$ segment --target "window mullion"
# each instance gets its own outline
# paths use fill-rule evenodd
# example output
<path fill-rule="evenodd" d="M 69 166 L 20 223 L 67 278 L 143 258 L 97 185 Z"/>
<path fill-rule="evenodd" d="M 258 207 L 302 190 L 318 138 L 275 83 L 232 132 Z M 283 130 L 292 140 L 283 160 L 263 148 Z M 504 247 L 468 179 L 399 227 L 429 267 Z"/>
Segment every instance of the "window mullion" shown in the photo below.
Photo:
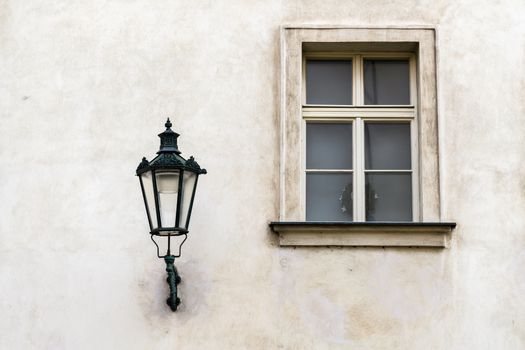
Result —
<path fill-rule="evenodd" d="M 356 213 L 354 221 L 358 221 L 360 222 L 365 221 L 365 191 L 364 162 L 364 124 L 362 118 L 358 117 L 356 120 L 356 135 L 355 158 L 356 159 L 355 166 L 355 180 L 356 206 L 355 213 Z"/>
<path fill-rule="evenodd" d="M 412 221 L 421 221 L 420 202 L 420 192 L 419 190 L 420 186 L 420 182 L 419 171 L 420 165 L 418 164 L 419 160 L 419 153 L 418 146 L 419 142 L 418 137 L 419 136 L 417 119 L 410 121 L 411 139 L 411 158 L 412 180 Z"/>
<path fill-rule="evenodd" d="M 354 195 L 354 221 L 360 222 L 365 221 L 365 210 L 364 167 L 364 128 L 362 118 L 358 117 L 355 120 L 355 133 L 354 138 L 355 142 L 354 151 Z M 364 101 L 363 86 L 363 71 L 362 67 L 363 61 L 362 55 L 356 55 L 354 61 L 355 61 L 354 80 L 355 99 L 354 106 L 362 106 Z"/>

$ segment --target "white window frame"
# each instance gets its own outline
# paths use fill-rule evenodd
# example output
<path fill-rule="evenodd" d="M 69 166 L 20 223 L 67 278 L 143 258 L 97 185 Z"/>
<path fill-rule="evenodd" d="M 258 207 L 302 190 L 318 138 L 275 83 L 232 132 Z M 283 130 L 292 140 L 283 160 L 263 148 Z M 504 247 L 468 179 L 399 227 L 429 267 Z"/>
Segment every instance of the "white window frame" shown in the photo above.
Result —
<path fill-rule="evenodd" d="M 412 221 L 420 222 L 419 209 L 419 187 L 418 154 L 417 81 L 416 58 L 415 53 L 405 52 L 309 52 L 302 55 L 302 88 L 301 159 L 301 193 L 300 197 L 301 207 L 301 221 L 306 220 L 306 173 L 311 172 L 346 173 L 352 172 L 353 178 L 353 222 L 366 222 L 365 191 L 365 173 L 376 172 L 397 172 L 392 170 L 364 170 L 364 122 L 400 122 L 409 124 L 411 132 L 411 161 L 412 199 Z M 306 169 L 306 126 L 308 122 L 335 123 L 351 123 L 353 134 L 353 167 L 352 171 L 320 169 Z M 364 78 L 363 63 L 365 59 L 408 60 L 409 64 L 409 75 L 410 105 L 364 105 Z M 313 59 L 318 60 L 352 60 L 352 105 L 314 105 L 306 103 L 306 62 Z M 402 169 L 401 173 L 408 173 Z"/>
<path fill-rule="evenodd" d="M 444 248 L 448 246 L 455 223 L 444 221 L 442 217 L 440 175 L 438 123 L 436 31 L 433 27 L 358 27 L 315 25 L 289 25 L 281 27 L 280 127 L 280 150 L 279 219 L 270 223 L 270 227 L 278 234 L 280 246 L 399 246 Z M 416 183 L 418 193 L 413 195 L 415 201 L 413 221 L 408 223 L 352 222 L 318 223 L 305 221 L 305 146 L 304 142 L 305 128 L 305 119 L 340 120 L 360 114 L 374 120 L 391 120 L 411 118 L 413 124 L 412 133 L 414 168 L 417 172 L 413 177 Z M 414 54 L 415 60 L 412 70 L 417 72 L 410 77 L 416 79 L 415 88 L 410 90 L 414 95 L 413 113 L 400 107 L 369 107 L 357 106 L 326 109 L 316 106 L 305 106 L 303 112 L 304 94 L 303 57 L 306 52 L 310 53 L 343 52 L 358 54 L 384 52 L 391 58 L 397 52 Z M 354 88 L 355 93 L 362 93 Z"/>

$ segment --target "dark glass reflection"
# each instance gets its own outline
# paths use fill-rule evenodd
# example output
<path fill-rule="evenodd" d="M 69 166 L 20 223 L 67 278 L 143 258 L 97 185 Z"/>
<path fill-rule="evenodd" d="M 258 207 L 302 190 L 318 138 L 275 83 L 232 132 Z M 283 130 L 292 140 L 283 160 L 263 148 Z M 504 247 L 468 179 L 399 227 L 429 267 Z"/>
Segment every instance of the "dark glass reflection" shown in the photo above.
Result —
<path fill-rule="evenodd" d="M 408 60 L 367 60 L 364 60 L 364 91 L 365 105 L 410 105 L 409 71 L 409 64 Z"/>
<path fill-rule="evenodd" d="M 307 123 L 306 128 L 306 169 L 343 169 L 348 170 L 352 169 L 352 124 L 348 123 Z"/>
<path fill-rule="evenodd" d="M 306 178 L 306 220 L 311 221 L 353 221 L 353 199 L 352 174 L 307 173 Z"/>
<path fill-rule="evenodd" d="M 370 173 L 365 175 L 366 217 L 366 221 L 412 221 L 412 187 L 411 174 L 407 173 Z"/>
<path fill-rule="evenodd" d="M 352 60 L 308 60 L 306 64 L 306 104 L 313 104 L 352 105 Z"/>
<path fill-rule="evenodd" d="M 388 170 L 411 170 L 411 148 L 410 123 L 365 123 L 365 169 Z"/>

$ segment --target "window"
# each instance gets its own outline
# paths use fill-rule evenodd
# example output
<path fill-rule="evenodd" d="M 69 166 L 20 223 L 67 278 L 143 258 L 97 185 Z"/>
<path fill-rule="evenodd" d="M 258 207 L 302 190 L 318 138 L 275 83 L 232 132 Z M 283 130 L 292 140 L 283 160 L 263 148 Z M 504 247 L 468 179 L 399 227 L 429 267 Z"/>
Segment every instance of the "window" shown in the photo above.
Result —
<path fill-rule="evenodd" d="M 307 221 L 411 221 L 418 218 L 418 191 L 417 162 L 416 61 L 414 53 L 372 53 L 316 52 L 303 54 L 303 103 L 302 107 L 304 151 L 305 217 Z"/>
<path fill-rule="evenodd" d="M 440 188 L 436 68 L 436 41 L 434 28 L 352 28 L 337 26 L 289 26 L 281 28 L 280 132 L 280 187 L 279 219 L 270 223 L 271 229 L 279 235 L 279 245 L 302 246 L 409 246 L 446 247 L 455 224 L 443 221 Z"/>

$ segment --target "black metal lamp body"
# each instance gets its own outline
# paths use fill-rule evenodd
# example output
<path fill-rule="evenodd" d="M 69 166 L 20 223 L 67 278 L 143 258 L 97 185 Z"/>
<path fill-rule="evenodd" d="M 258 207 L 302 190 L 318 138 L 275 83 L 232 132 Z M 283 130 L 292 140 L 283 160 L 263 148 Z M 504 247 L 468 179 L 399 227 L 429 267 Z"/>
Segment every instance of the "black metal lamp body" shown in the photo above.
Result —
<path fill-rule="evenodd" d="M 171 130 L 172 125 L 169 118 L 165 124 L 166 130 L 158 135 L 162 141 L 156 157 L 150 163 L 144 156 L 135 173 L 139 178 L 149 224 L 151 238 L 157 248 L 157 256 L 164 259 L 167 265 L 166 269 L 168 273 L 168 282 L 170 286 L 170 298 L 166 301 L 174 312 L 181 301 L 177 296 L 177 286 L 181 280 L 174 265 L 174 259 L 180 256 L 180 249 L 187 237 L 189 224 L 199 175 L 206 174 L 206 170 L 201 168 L 192 156 L 185 160 L 178 149 L 177 140 L 179 134 Z M 184 236 L 184 240 L 179 246 L 177 255 L 171 255 L 171 240 L 172 236 Z M 167 239 L 167 250 L 166 255 L 160 256 L 159 247 L 153 237 L 158 237 L 162 239 Z"/>

